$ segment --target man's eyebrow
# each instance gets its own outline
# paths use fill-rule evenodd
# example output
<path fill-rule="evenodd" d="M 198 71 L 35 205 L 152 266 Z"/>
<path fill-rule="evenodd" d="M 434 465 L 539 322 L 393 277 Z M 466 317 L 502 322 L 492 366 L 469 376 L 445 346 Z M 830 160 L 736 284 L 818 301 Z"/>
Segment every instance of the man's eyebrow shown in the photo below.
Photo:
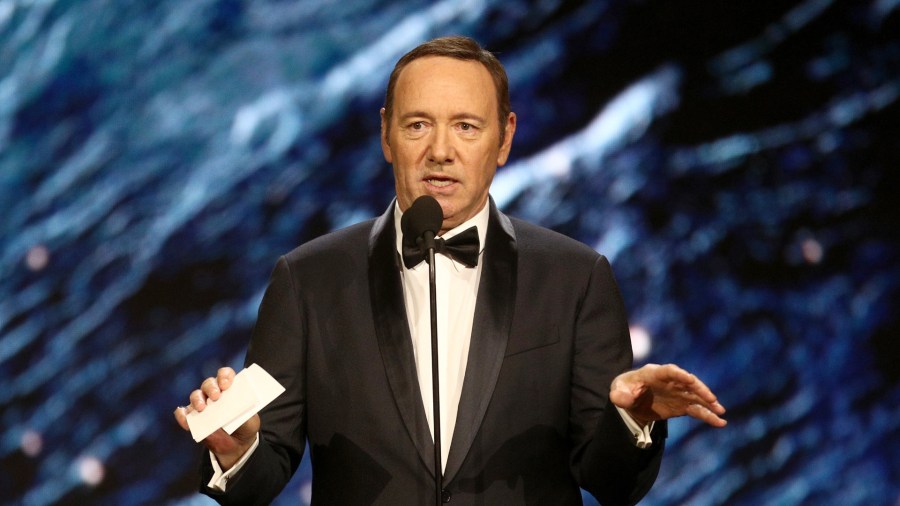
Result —
<path fill-rule="evenodd" d="M 486 119 L 476 114 L 472 113 L 463 112 L 452 115 L 450 119 L 453 121 L 458 121 L 462 120 L 482 123 L 486 123 Z M 435 119 L 432 115 L 423 111 L 410 111 L 399 116 L 399 120 L 404 121 L 413 118 L 418 118 Z"/>
<path fill-rule="evenodd" d="M 465 120 L 482 123 L 486 123 L 486 119 L 476 114 L 470 113 L 459 113 L 451 116 L 451 120 L 455 120 L 456 121 L 461 120 Z"/>
<path fill-rule="evenodd" d="M 432 117 L 431 115 L 422 111 L 410 111 L 399 116 L 399 120 L 405 120 L 413 118 L 426 118 L 431 119 Z"/>

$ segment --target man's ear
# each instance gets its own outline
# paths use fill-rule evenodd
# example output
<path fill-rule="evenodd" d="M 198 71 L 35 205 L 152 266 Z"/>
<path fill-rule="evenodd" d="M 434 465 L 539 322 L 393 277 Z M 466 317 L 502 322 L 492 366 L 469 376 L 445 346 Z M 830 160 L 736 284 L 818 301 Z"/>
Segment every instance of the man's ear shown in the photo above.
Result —
<path fill-rule="evenodd" d="M 392 156 L 389 143 L 388 136 L 388 126 L 386 117 L 385 112 L 385 108 L 380 108 L 381 126 L 381 145 L 383 153 L 384 158 L 388 163 L 392 163 Z"/>
<path fill-rule="evenodd" d="M 516 113 L 510 112 L 507 119 L 506 128 L 504 134 L 504 138 L 500 146 L 498 154 L 497 165 L 502 166 L 506 163 L 511 149 L 512 143 L 516 128 Z"/>

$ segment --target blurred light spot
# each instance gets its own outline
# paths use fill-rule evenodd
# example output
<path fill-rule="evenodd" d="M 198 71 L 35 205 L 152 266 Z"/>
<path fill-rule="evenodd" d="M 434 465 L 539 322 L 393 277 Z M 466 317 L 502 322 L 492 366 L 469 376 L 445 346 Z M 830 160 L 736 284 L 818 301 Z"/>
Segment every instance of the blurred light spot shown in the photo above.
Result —
<path fill-rule="evenodd" d="M 230 134 L 232 142 L 239 145 L 245 145 L 253 141 L 254 137 L 266 135 L 261 130 L 274 125 L 268 124 L 278 121 L 280 115 L 284 115 L 284 111 L 290 111 L 293 107 L 293 98 L 289 92 L 279 89 L 268 93 L 251 104 L 245 105 L 236 113 Z"/>
<path fill-rule="evenodd" d="M 893 10 L 900 6 L 900 1 L 896 0 L 879 0 L 874 3 L 873 8 L 876 13 L 878 18 L 881 18 L 885 16 Z"/>
<path fill-rule="evenodd" d="M 568 176 L 572 167 L 573 153 L 562 145 L 558 147 L 548 150 L 542 158 L 542 164 L 547 175 L 553 177 L 561 177 Z"/>
<path fill-rule="evenodd" d="M 774 73 L 770 63 L 763 61 L 759 61 L 723 79 L 723 86 L 725 90 L 731 93 L 745 93 L 757 86 L 771 80 Z"/>
<path fill-rule="evenodd" d="M 802 242 L 802 253 L 805 260 L 811 264 L 819 264 L 823 257 L 823 249 L 820 243 L 816 239 L 808 238 Z"/>
<path fill-rule="evenodd" d="M 837 149 L 841 145 L 840 140 L 834 132 L 826 131 L 817 138 L 817 147 L 822 154 L 827 154 Z"/>
<path fill-rule="evenodd" d="M 491 187 L 491 193 L 498 206 L 503 207 L 521 193 L 532 187 L 543 185 L 555 179 L 561 179 L 568 176 L 578 161 L 586 161 L 588 166 L 602 167 L 598 161 L 617 148 L 643 135 L 657 117 L 663 115 L 676 107 L 681 99 L 677 88 L 681 78 L 681 70 L 673 66 L 665 66 L 654 73 L 632 84 L 610 101 L 585 129 L 560 141 L 528 159 L 508 166 L 497 174 Z"/>
<path fill-rule="evenodd" d="M 623 227 L 613 228 L 607 231 L 595 246 L 595 250 L 602 253 L 612 261 L 617 257 L 620 252 L 633 243 L 635 239 L 633 236 L 632 231 Z"/>
<path fill-rule="evenodd" d="M 86 484 L 90 486 L 95 486 L 102 482 L 105 473 L 105 469 L 103 464 L 97 457 L 87 456 L 81 458 L 78 462 L 78 474 L 81 480 Z"/>
<path fill-rule="evenodd" d="M 650 335 L 646 328 L 637 325 L 633 325 L 629 329 L 634 358 L 635 361 L 639 361 L 643 360 L 648 356 L 652 346 L 652 340 Z"/>
<path fill-rule="evenodd" d="M 16 2 L 9 1 L 0 2 L 0 27 L 3 27 L 11 18 L 15 11 L 16 7 Z"/>
<path fill-rule="evenodd" d="M 46 267 L 49 261 L 49 251 L 44 245 L 39 245 L 31 248 L 26 255 L 25 261 L 28 268 L 33 271 L 39 271 Z"/>
<path fill-rule="evenodd" d="M 311 496 L 312 490 L 311 481 L 305 481 L 301 486 L 299 490 L 300 499 L 302 504 L 307 505 L 311 504 Z"/>
<path fill-rule="evenodd" d="M 42 451 L 43 443 L 43 438 L 37 431 L 31 430 L 26 430 L 23 434 L 21 440 L 21 448 L 24 454 L 30 457 L 36 457 Z"/>

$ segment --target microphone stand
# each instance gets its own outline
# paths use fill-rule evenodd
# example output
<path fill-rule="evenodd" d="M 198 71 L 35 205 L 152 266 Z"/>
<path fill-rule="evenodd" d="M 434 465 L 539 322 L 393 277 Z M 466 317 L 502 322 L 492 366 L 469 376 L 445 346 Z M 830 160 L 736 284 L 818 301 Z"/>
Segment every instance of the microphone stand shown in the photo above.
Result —
<path fill-rule="evenodd" d="M 433 407 L 434 473 L 435 488 L 436 492 L 435 501 L 436 506 L 442 506 L 442 459 L 440 403 L 438 347 L 437 316 L 435 253 L 434 234 L 428 231 L 424 235 L 424 245 L 427 249 L 428 254 L 429 274 L 430 308 L 431 338 L 432 377 L 433 393 Z"/>

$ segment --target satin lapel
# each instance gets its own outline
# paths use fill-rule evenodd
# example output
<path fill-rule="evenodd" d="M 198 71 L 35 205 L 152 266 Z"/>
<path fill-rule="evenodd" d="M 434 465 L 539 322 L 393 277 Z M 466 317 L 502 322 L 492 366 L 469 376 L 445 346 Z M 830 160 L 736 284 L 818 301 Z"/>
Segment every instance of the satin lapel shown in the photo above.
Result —
<path fill-rule="evenodd" d="M 392 205 L 385 214 L 376 221 L 369 240 L 369 278 L 371 303 L 378 344 L 389 384 L 402 419 L 423 462 L 433 474 L 434 447 L 421 399 L 399 272 L 399 256 L 396 250 L 396 232 L 394 226 Z"/>
<path fill-rule="evenodd" d="M 478 292 L 468 359 L 453 437 L 444 476 L 444 483 L 449 483 L 459 470 L 481 425 L 495 387 L 504 357 L 512 321 L 516 292 L 517 251 L 514 230 L 508 218 L 499 212 L 491 199 L 490 216 L 483 259 L 484 265 Z"/>

